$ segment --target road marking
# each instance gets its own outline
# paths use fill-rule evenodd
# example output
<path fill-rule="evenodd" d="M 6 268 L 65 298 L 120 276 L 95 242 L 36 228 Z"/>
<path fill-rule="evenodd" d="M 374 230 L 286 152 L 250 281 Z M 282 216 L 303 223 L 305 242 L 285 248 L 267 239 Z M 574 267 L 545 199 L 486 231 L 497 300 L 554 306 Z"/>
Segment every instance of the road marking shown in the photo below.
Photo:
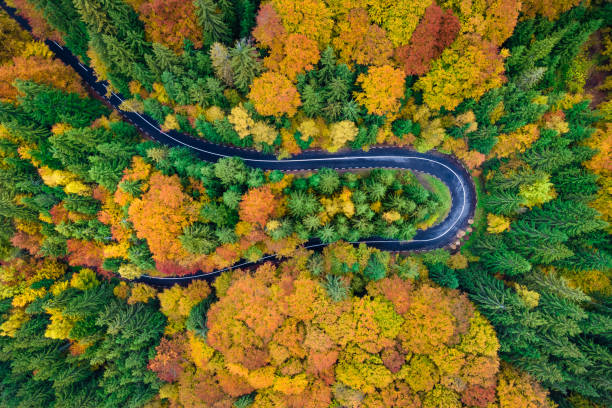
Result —
<path fill-rule="evenodd" d="M 399 158 L 421 160 L 432 162 L 441 165 L 450 171 L 459 181 L 463 194 L 463 201 L 461 211 L 456 221 L 446 231 L 434 238 L 423 240 L 400 241 L 398 240 L 372 240 L 358 241 L 366 243 L 411 242 L 426 242 L 435 240 L 441 238 L 454 228 L 465 211 L 466 203 L 466 189 L 462 179 L 451 168 L 436 160 L 406 155 L 406 156 L 395 155 L 391 156 L 384 155 L 382 156 L 365 156 L 324 158 L 302 159 L 290 159 L 281 161 L 286 163 L 295 162 L 313 162 L 331 160 L 362 160 Z M 142 276 L 154 279 L 192 279 L 200 277 L 211 276 L 227 270 L 232 269 L 246 265 L 260 262 L 267 259 L 276 257 L 276 254 L 266 256 L 255 262 L 246 262 L 208 273 L 185 277 L 177 277 L 171 278 Z M 152 127 L 158 132 L 173 140 L 179 144 L 192 149 L 198 151 L 219 157 L 233 157 L 226 155 L 213 152 L 202 149 L 177 139 L 169 135 L 152 124 L 137 112 L 133 112 Z M 279 160 L 254 159 L 248 159 L 242 158 L 245 162 L 266 163 L 279 163 Z M 306 246 L 306 248 L 313 248 L 328 245 L 323 243 Z M 57 47 L 63 50 L 63 47 L 56 42 L 51 40 Z M 79 66 L 86 71 L 89 70 L 78 61 Z M 246 151 L 247 149 L 228 146 L 234 149 Z M 113 93 L 111 94 L 123 102 L 123 100 L 117 95 Z M 384 148 L 384 146 L 375 146 L 371 149 Z M 361 168 L 368 168 L 366 167 L 350 167 L 350 169 Z M 107 86 L 102 83 L 107 93 L 108 91 Z M 121 113 L 123 111 L 116 106 L 115 107 Z M 304 171 L 303 169 L 295 169 L 295 171 Z M 151 136 L 153 139 L 158 140 L 155 136 Z M 381 168 L 380 165 L 374 168 Z M 111 98 L 107 98 L 110 102 Z M 315 169 L 305 170 L 311 171 Z M 382 168 L 389 168 L 384 166 Z"/>
<path fill-rule="evenodd" d="M 269 163 L 286 163 L 311 162 L 337 160 L 370 160 L 374 159 L 381 160 L 398 158 L 420 160 L 427 161 L 441 165 L 451 172 L 460 183 L 463 194 L 463 200 L 461 212 L 453 224 L 443 233 L 433 238 L 424 240 L 398 241 L 401 242 L 428 242 L 436 240 L 442 237 L 455 227 L 465 210 L 466 196 L 466 189 L 462 179 L 455 171 L 443 163 L 436 160 L 409 155 L 403 156 L 394 155 L 394 156 L 383 155 L 381 156 L 360 156 L 325 158 L 299 159 L 270 160 L 266 159 L 254 159 L 240 158 L 246 162 Z M 223 154 L 209 151 L 194 146 L 175 138 L 158 128 L 137 112 L 129 109 L 134 113 L 160 133 L 180 144 L 186 147 L 208 154 L 220 157 L 234 157 Z M 119 96 L 113 93 L 122 103 L 123 101 Z M 411 169 L 409 168 L 402 168 L 403 169 Z M 380 168 L 380 166 L 375 167 Z"/>
<path fill-rule="evenodd" d="M 460 212 L 453 224 L 440 234 L 433 238 L 406 241 L 396 240 L 389 241 L 383 240 L 373 240 L 357 241 L 349 242 L 353 244 L 360 243 L 372 244 L 394 242 L 404 243 L 415 242 L 431 242 L 443 237 L 451 231 L 457 225 L 464 213 L 466 208 L 467 194 L 465 185 L 461 177 L 451 168 L 445 164 L 437 160 L 414 156 L 409 155 L 401 155 L 361 156 L 302 159 L 290 159 L 280 160 L 258 159 L 241 158 L 244 162 L 265 163 L 286 163 L 309 162 L 315 162 L 335 160 L 376 160 L 395 159 L 399 158 L 428 161 L 439 165 L 450 171 L 459 182 L 463 194 L 462 207 Z M 219 157 L 234 157 L 225 154 L 213 152 L 192 145 L 176 138 L 163 131 L 150 122 L 138 112 L 130 109 L 130 111 L 136 115 L 158 132 L 181 145 L 197 151 Z M 184 277 L 152 277 L 147 275 L 143 275 L 145 278 L 158 279 L 193 279 L 216 274 L 250 264 L 258 263 L 271 258 L 276 258 L 279 254 L 273 254 L 262 257 L 257 262 L 247 262 L 227 267 L 217 271 Z M 328 245 L 328 244 L 321 243 L 304 247 L 310 249 Z M 123 99 L 116 94 L 111 94 L 119 99 L 123 103 Z M 350 169 L 361 168 L 368 168 L 363 166 L 361 167 L 350 167 Z M 375 166 L 374 168 L 381 168 L 381 166 Z M 304 171 L 301 169 L 294 169 L 298 171 Z M 410 169 L 409 167 L 403 168 L 400 169 Z M 314 171 L 314 169 L 309 169 L 308 171 Z M 120 111 L 119 107 L 115 107 Z M 156 141 L 158 139 L 153 136 Z"/>
<path fill-rule="evenodd" d="M 87 72 L 88 72 L 88 69 L 83 65 L 79 62 L 78 61 L 78 65 Z"/>
<path fill-rule="evenodd" d="M 271 160 L 267 159 L 262 159 L 242 158 L 242 161 L 254 163 L 285 163 L 318 162 L 334 160 L 349 160 L 353 161 L 358 160 L 363 160 L 367 161 L 376 160 L 398 159 L 399 158 L 407 160 L 421 160 L 431 162 L 439 165 L 450 171 L 459 182 L 463 193 L 462 208 L 455 222 L 440 234 L 433 238 L 420 240 L 400 241 L 398 240 L 394 242 L 427 242 L 434 241 L 444 236 L 453 229 L 460 220 L 465 211 L 467 194 L 465 186 L 460 176 L 451 168 L 438 160 L 408 155 L 403 155 L 359 156 L 354 156 L 302 159 Z M 136 115 L 158 132 L 179 144 L 197 151 L 219 157 L 233 157 L 232 156 L 203 149 L 178 139 L 170 135 L 154 125 L 139 113 L 130 109 L 130 111 Z M 366 240 L 364 241 L 357 241 L 371 244 L 391 242 L 380 240 Z M 221 270 L 223 271 L 236 268 L 253 262 L 248 262 L 229 267 Z M 307 245 L 306 248 L 313 248 L 328 245 L 326 244 Z M 341 170 L 360 168 L 367 168 L 362 166 L 356 167 L 340 167 Z M 257 262 L 277 256 L 277 253 L 262 258 Z M 113 92 L 110 94 L 116 97 L 119 101 L 124 102 L 122 98 Z M 86 71 L 88 70 L 79 62 L 78 64 Z M 63 49 L 60 45 L 53 41 L 59 48 Z M 106 85 L 102 84 L 107 92 L 108 90 Z M 410 167 L 400 167 L 403 169 L 410 169 Z M 305 171 L 302 169 L 293 169 L 297 171 Z M 117 110 L 121 111 L 118 106 L 114 106 Z M 372 168 L 379 168 L 382 166 L 376 166 Z M 242 148 L 237 148 L 240 150 L 247 150 Z M 312 171 L 315 169 L 308 169 L 307 171 Z M 195 275 L 188 278 L 195 278 Z M 383 148 L 377 146 L 373 148 Z"/>

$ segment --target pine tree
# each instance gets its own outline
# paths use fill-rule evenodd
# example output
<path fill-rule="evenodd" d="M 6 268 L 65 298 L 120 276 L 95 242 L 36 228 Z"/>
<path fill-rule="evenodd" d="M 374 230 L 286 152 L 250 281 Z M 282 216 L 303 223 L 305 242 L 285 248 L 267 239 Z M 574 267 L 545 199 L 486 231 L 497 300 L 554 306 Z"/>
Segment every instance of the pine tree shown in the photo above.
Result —
<path fill-rule="evenodd" d="M 253 79 L 261 73 L 263 68 L 257 56 L 257 50 L 250 42 L 244 39 L 235 42 L 235 46 L 229 50 L 230 64 L 233 75 L 235 86 L 240 90 L 245 93 L 249 92 L 250 85 Z"/>
<path fill-rule="evenodd" d="M 378 253 L 372 253 L 363 271 L 363 274 L 365 278 L 372 281 L 376 281 L 381 279 L 385 277 L 387 272 L 386 269 L 386 265 L 382 262 Z"/>
<path fill-rule="evenodd" d="M 459 283 L 455 271 L 451 269 L 442 263 L 434 263 L 428 267 L 430 280 L 432 280 L 441 286 L 448 287 L 452 289 L 456 289 L 459 285 Z"/>
<path fill-rule="evenodd" d="M 183 234 L 179 238 L 183 246 L 189 253 L 196 254 L 209 254 L 219 245 L 213 233 L 213 230 L 206 225 L 198 223 L 185 227 Z"/>
<path fill-rule="evenodd" d="M 231 31 L 224 19 L 223 13 L 219 13 L 219 8 L 214 0 L 194 0 L 196 14 L 199 23 L 202 28 L 204 35 L 204 43 L 205 47 L 217 42 L 225 43 L 229 42 L 231 35 Z"/>
<path fill-rule="evenodd" d="M 308 116 L 312 118 L 319 116 L 321 114 L 323 106 L 323 98 L 320 92 L 311 84 L 304 86 L 302 93 L 301 91 L 302 107 L 304 113 Z"/>
<path fill-rule="evenodd" d="M 489 253 L 483 257 L 483 263 L 493 274 L 500 273 L 510 276 L 521 275 L 531 270 L 531 264 L 524 258 L 516 252 L 504 250 L 500 250 Z"/>
<path fill-rule="evenodd" d="M 290 214 L 294 217 L 302 218 L 315 213 L 319 211 L 320 205 L 317 199 L 311 194 L 307 192 L 301 191 L 293 192 L 289 195 L 287 206 Z"/>
<path fill-rule="evenodd" d="M 348 294 L 348 289 L 345 284 L 339 276 L 330 274 L 326 276 L 326 280 L 324 284 L 326 290 L 331 299 L 335 302 L 339 302 L 344 300 Z"/>
<path fill-rule="evenodd" d="M 487 211 L 497 214 L 508 215 L 513 215 L 519 210 L 524 201 L 524 199 L 518 195 L 510 192 L 500 192 L 498 193 L 488 194 L 483 197 L 483 203 Z"/>

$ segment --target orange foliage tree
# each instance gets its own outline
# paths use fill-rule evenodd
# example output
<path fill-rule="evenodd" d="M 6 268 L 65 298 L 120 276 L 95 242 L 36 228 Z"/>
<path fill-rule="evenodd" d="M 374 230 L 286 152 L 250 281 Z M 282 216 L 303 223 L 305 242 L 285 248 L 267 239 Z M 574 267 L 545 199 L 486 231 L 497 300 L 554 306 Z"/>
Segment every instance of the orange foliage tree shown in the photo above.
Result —
<path fill-rule="evenodd" d="M 246 193 L 245 193 L 239 205 L 239 211 L 240 219 L 250 223 L 257 224 L 262 227 L 266 224 L 270 217 L 274 212 L 276 208 L 276 199 L 269 186 L 264 186 L 259 188 L 251 189 Z"/>
<path fill-rule="evenodd" d="M 597 150 L 597 153 L 588 161 L 584 163 L 585 167 L 592 171 L 600 176 L 597 182 L 602 187 L 598 190 L 596 198 L 589 205 L 599 211 L 603 219 L 610 223 L 609 231 L 612 231 L 612 209 L 610 205 L 612 198 L 612 162 L 610 158 L 612 155 L 612 124 L 603 122 L 603 124 L 586 142 L 588 146 Z"/>
<path fill-rule="evenodd" d="M 187 257 L 187 253 L 177 237 L 183 233 L 183 228 L 196 220 L 197 216 L 197 209 L 190 197 L 184 193 L 179 179 L 176 175 L 169 177 L 155 171 L 151 176 L 148 191 L 140 198 L 133 201 L 129 208 L 129 220 L 133 223 L 137 236 L 142 239 L 146 239 L 155 260 L 161 262 L 168 260 L 177 261 Z"/>
<path fill-rule="evenodd" d="M 256 19 L 256 25 L 251 33 L 258 43 L 262 48 L 279 48 L 286 36 L 286 31 L 281 22 L 280 17 L 274 7 L 269 3 L 264 3 L 259 10 Z"/>
<path fill-rule="evenodd" d="M 182 50 L 184 39 L 189 39 L 197 47 L 203 46 L 202 37 L 202 31 L 197 21 L 194 4 L 190 1 L 174 0 L 153 0 L 143 3 L 140 7 L 140 18 L 144 21 L 146 33 L 152 41 L 163 44 L 176 51 Z"/>
<path fill-rule="evenodd" d="M 241 396 L 256 391 L 255 406 L 328 407 L 333 399 L 347 406 L 356 399 L 366 406 L 443 406 L 450 397 L 460 408 L 462 396 L 471 406 L 482 407 L 496 399 L 494 394 L 499 364 L 497 357 L 498 343 L 491 325 L 476 312 L 466 296 L 456 291 L 438 288 L 393 276 L 368 283 L 364 297 L 331 298 L 325 285 L 306 270 L 309 254 L 305 252 L 277 267 L 269 263 L 262 265 L 252 274 L 240 271 L 222 275 L 215 284 L 219 301 L 211 305 L 206 317 L 207 336 L 188 331 L 188 343 L 180 332 L 161 346 L 150 366 L 164 380 L 191 391 L 168 396 L 174 405 L 188 404 L 197 388 L 198 399 L 223 401 L 229 406 Z M 368 251 L 339 247 L 324 254 L 323 271 L 336 262 L 336 256 L 347 262 L 367 263 Z"/>
<path fill-rule="evenodd" d="M 338 22 L 338 36 L 333 39 L 334 48 L 339 52 L 340 59 L 344 62 L 349 64 L 354 62 L 362 65 L 384 65 L 388 63 L 392 53 L 392 45 L 384 30 L 375 24 L 370 24 L 368 15 L 365 9 L 358 8 L 350 10 L 346 19 Z"/>
<path fill-rule="evenodd" d="M 17 89 L 11 85 L 15 79 L 27 80 L 52 86 L 70 92 L 75 92 L 84 97 L 86 93 L 74 71 L 59 60 L 45 58 L 38 56 L 33 56 L 29 57 L 14 57 L 12 63 L 8 63 L 0 66 L 0 100 L 14 101 L 18 93 Z"/>
<path fill-rule="evenodd" d="M 297 89 L 286 76 L 275 72 L 266 72 L 259 77 L 254 79 L 248 97 L 252 102 L 258 113 L 267 116 L 282 116 L 284 113 L 291 117 L 297 112 L 297 108 L 301 105 L 300 96 Z"/>
<path fill-rule="evenodd" d="M 293 81 L 297 75 L 311 69 L 318 63 L 320 56 L 316 42 L 301 34 L 291 34 L 286 37 L 284 44 L 284 58 L 279 62 L 278 69 L 279 71 Z M 271 65 L 270 68 L 275 69 Z"/>

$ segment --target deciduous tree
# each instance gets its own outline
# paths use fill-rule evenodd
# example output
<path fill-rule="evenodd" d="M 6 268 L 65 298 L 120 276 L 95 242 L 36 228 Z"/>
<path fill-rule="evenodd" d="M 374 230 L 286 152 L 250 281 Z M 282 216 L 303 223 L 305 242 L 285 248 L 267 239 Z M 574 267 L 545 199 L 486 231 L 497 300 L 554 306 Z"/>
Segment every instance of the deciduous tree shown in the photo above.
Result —
<path fill-rule="evenodd" d="M 385 115 L 394 113 L 398 110 L 400 105 L 399 100 L 404 94 L 405 85 L 403 72 L 388 65 L 378 67 L 371 67 L 367 74 L 362 74 L 357 78 L 357 83 L 361 85 L 363 92 L 359 92 L 355 93 L 355 99 L 368 110 L 369 113 L 379 115 Z"/>
<path fill-rule="evenodd" d="M 387 39 L 385 31 L 377 25 L 370 24 L 368 15 L 366 10 L 358 8 L 349 11 L 346 20 L 343 19 L 338 22 L 338 35 L 333 38 L 333 45 L 339 54 L 340 60 L 348 64 L 356 63 L 362 65 L 375 65 L 379 66 L 387 64 L 392 54 L 392 43 Z"/>
<path fill-rule="evenodd" d="M 408 44 L 400 47 L 395 50 L 396 59 L 402 64 L 404 71 L 407 75 L 421 75 L 429 71 L 430 61 L 440 56 L 445 48 L 449 46 L 455 39 L 459 33 L 460 25 L 458 18 L 454 16 L 451 10 L 443 11 L 434 1 L 425 11 L 425 13 L 415 30 Z"/>
<path fill-rule="evenodd" d="M 139 238 L 146 239 L 155 260 L 160 262 L 169 260 L 179 262 L 188 256 L 177 237 L 182 234 L 184 227 L 195 221 L 196 215 L 193 200 L 183 192 L 178 176 L 167 177 L 159 173 L 153 173 L 149 182 L 149 189 L 142 197 L 133 201 L 129 208 L 129 217 Z"/>
<path fill-rule="evenodd" d="M 270 216 L 274 213 L 276 205 L 276 199 L 269 186 L 265 186 L 254 189 L 251 189 L 244 195 L 240 204 L 240 209 L 239 213 L 242 220 L 252 223 L 257 224 L 262 227 L 265 226 Z"/>
<path fill-rule="evenodd" d="M 492 44 L 475 35 L 463 35 L 454 42 L 452 46 L 444 50 L 439 58 L 433 62 L 431 70 L 416 82 L 415 88 L 422 91 L 425 103 L 434 110 L 444 107 L 449 110 L 453 109 L 462 101 L 467 98 L 479 99 L 487 90 L 501 86 L 505 81 L 503 59 Z"/>
<path fill-rule="evenodd" d="M 253 80 L 248 98 L 252 101 L 255 108 L 259 114 L 267 116 L 281 116 L 286 113 L 289 117 L 296 115 L 297 109 L 301 104 L 299 93 L 296 88 L 287 77 L 281 74 L 273 72 L 267 72 Z"/>

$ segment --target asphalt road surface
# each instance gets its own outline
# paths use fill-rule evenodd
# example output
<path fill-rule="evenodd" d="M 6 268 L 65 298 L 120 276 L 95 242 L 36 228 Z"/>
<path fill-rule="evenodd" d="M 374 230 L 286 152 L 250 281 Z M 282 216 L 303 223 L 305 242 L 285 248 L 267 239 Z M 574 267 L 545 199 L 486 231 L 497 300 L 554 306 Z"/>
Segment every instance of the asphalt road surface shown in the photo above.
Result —
<path fill-rule="evenodd" d="M 376 147 L 367 152 L 361 151 L 345 151 L 333 154 L 320 151 L 308 151 L 288 159 L 278 160 L 272 155 L 263 154 L 254 150 L 215 144 L 175 131 L 163 132 L 156 121 L 147 115 L 120 110 L 118 106 L 123 102 L 123 96 L 113 93 L 107 97 L 107 82 L 98 81 L 92 68 L 84 65 L 66 48 L 49 39 L 45 42 L 58 59 L 75 70 L 94 91 L 116 109 L 124 118 L 150 137 L 165 145 L 187 147 L 203 160 L 213 162 L 223 157 L 240 157 L 247 165 L 267 170 L 295 171 L 300 170 L 314 170 L 326 167 L 340 170 L 349 169 L 381 168 L 406 169 L 427 173 L 435 176 L 448 186 L 452 201 L 452 206 L 447 216 L 443 221 L 429 229 L 419 231 L 411 241 L 403 241 L 374 238 L 359 241 L 383 250 L 391 251 L 426 250 L 444 247 L 457 240 L 457 235 L 460 230 L 467 228 L 469 219 L 473 217 L 476 201 L 476 193 L 471 177 L 461 163 L 453 157 L 435 152 L 422 154 L 407 149 L 392 147 Z M 275 255 L 269 255 L 256 262 L 240 262 L 228 268 L 208 273 L 203 273 L 181 277 L 155 277 L 143 276 L 139 280 L 150 284 L 161 285 L 170 285 L 176 283 L 186 283 L 194 279 L 213 278 L 225 270 L 253 265 L 275 257 Z M 6 5 L 5 0 L 0 0 L 0 6 L 26 30 L 31 31 L 27 22 Z M 311 240 L 304 246 L 316 249 L 326 246 L 318 240 Z"/>

